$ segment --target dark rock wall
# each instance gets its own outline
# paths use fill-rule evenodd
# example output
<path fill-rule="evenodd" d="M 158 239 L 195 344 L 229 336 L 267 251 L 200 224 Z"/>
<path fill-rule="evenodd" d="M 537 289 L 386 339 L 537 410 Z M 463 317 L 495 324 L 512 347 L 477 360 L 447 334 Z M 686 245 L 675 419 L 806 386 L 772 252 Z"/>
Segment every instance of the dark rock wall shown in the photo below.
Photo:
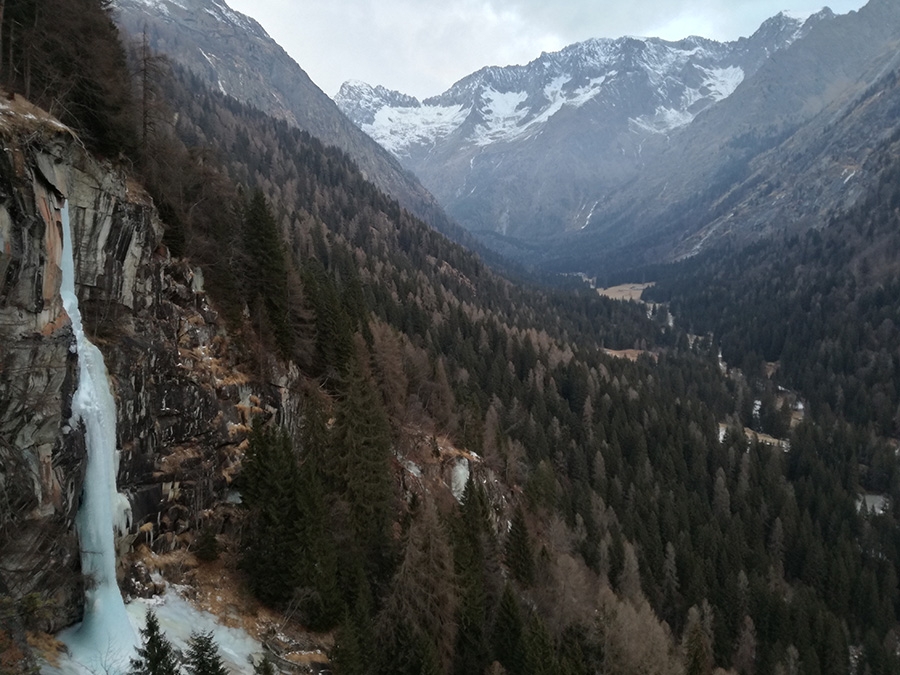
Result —
<path fill-rule="evenodd" d="M 294 407 L 291 393 L 296 375 L 273 364 L 274 384 L 258 382 L 240 371 L 240 351 L 202 291 L 202 274 L 183 261 L 172 259 L 161 243 L 163 228 L 147 194 L 121 171 L 88 157 L 69 131 L 50 118 L 19 116 L 0 110 L 0 512 L 0 579 L 6 598 L 21 605 L 26 597 L 42 610 L 25 618 L 29 628 L 55 631 L 80 619 L 83 592 L 77 538 L 73 523 L 84 481 L 85 445 L 81 425 L 70 428 L 71 400 L 76 387 L 77 361 L 71 327 L 60 298 L 61 227 L 58 205 L 68 198 L 75 254 L 76 286 L 86 332 L 104 354 L 117 405 L 120 489 L 132 504 L 131 530 L 117 542 L 123 556 L 138 539 L 159 551 L 189 545 L 202 513 L 225 495 L 238 468 L 252 415 L 276 415 Z"/>

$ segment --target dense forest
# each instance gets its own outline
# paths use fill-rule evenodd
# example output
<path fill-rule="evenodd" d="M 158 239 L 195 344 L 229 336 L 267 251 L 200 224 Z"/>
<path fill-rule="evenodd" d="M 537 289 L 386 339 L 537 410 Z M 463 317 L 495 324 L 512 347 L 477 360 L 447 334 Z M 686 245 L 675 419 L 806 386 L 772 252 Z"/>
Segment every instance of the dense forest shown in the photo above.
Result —
<path fill-rule="evenodd" d="M 298 430 L 275 415 L 255 422 L 238 484 L 243 499 L 241 568 L 249 588 L 264 604 L 287 610 L 313 632 L 335 632 L 332 665 L 336 673 L 660 673 L 709 674 L 718 666 L 739 673 L 890 673 L 898 671 L 898 484 L 891 437 L 898 432 L 897 288 L 886 252 L 860 256 L 858 241 L 894 242 L 897 193 L 885 188 L 855 215 L 794 239 L 699 258 L 667 272 L 654 293 L 677 316 L 674 328 L 639 304 L 604 299 L 589 289 L 550 289 L 501 277 L 471 252 L 429 228 L 367 182 L 347 156 L 302 132 L 209 89 L 140 44 L 121 47 L 102 0 L 63 1 L 48 31 L 49 2 L 7 2 L 3 19 L 3 83 L 60 115 L 93 150 L 115 160 L 145 183 L 164 220 L 168 250 L 203 268 L 207 286 L 249 369 L 261 376 L 289 360 L 303 372 L 304 417 Z M 422 441 L 448 444 L 472 457 L 473 469 L 460 499 L 404 485 L 402 459 L 421 450 Z M 805 420 L 793 426 L 783 417 L 754 421 L 754 399 L 773 412 L 778 383 L 796 390 L 811 404 Z M 892 508 L 877 516 L 857 510 L 861 489 L 889 493 Z M 789 449 L 747 438 L 743 428 L 756 426 L 789 440 Z M 743 377 L 725 377 L 718 363 L 719 346 L 726 361 L 741 368 Z M 606 353 L 636 349 L 634 361 Z M 778 361 L 774 382 L 763 366 Z"/>
<path fill-rule="evenodd" d="M 887 153 L 874 161 L 887 165 L 879 185 L 864 202 L 818 229 L 703 254 L 660 273 L 661 282 L 647 293 L 653 300 L 667 302 L 689 331 L 714 336 L 726 361 L 740 367 L 756 383 L 766 380 L 766 363 L 776 364 L 772 382 L 800 391 L 817 420 L 842 420 L 879 439 L 896 439 L 900 433 L 900 332 L 897 273 L 900 250 L 900 232 L 897 228 L 897 210 L 900 205 L 900 165 Z M 860 462 L 874 471 L 866 473 L 864 487 L 874 491 L 895 490 L 892 458 L 872 458 L 876 442 Z"/>

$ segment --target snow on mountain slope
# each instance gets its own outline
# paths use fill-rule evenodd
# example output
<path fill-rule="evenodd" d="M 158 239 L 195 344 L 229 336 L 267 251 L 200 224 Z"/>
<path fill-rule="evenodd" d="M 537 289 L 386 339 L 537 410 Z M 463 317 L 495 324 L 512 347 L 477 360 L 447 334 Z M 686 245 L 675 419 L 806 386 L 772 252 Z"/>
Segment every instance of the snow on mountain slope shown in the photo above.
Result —
<path fill-rule="evenodd" d="M 441 95 L 420 101 L 410 96 L 360 82 L 346 82 L 334 98 L 339 107 L 370 136 L 401 159 L 427 151 L 454 134 L 457 141 L 470 145 L 483 146 L 531 137 L 563 109 L 576 109 L 593 102 L 606 109 L 628 110 L 630 126 L 652 133 L 665 133 L 690 123 L 701 110 L 729 96 L 744 79 L 746 68 L 754 69 L 760 61 L 760 52 L 770 53 L 786 47 L 803 34 L 805 20 L 783 13 L 765 23 L 755 37 L 724 44 L 694 36 L 675 43 L 653 38 L 594 39 L 572 45 L 556 53 L 545 53 L 525 66 L 489 67 L 467 76 Z"/>
<path fill-rule="evenodd" d="M 374 88 L 363 82 L 351 81 L 344 84 L 341 89 L 344 103 L 343 111 L 382 146 L 396 155 L 401 155 L 406 147 L 431 143 L 450 134 L 464 122 L 469 112 L 461 105 L 441 105 L 423 106 L 417 99 L 379 86 Z"/>
<path fill-rule="evenodd" d="M 404 147 L 415 144 L 423 145 L 448 135 L 462 124 L 468 113 L 461 106 L 420 106 L 416 107 L 382 108 L 376 113 L 373 121 L 369 128 L 362 128 L 384 147 L 396 155 L 402 154 Z"/>
<path fill-rule="evenodd" d="M 835 18 L 828 9 L 804 20 L 782 13 L 765 21 L 752 36 L 725 43 L 694 36 L 675 42 L 654 38 L 633 37 L 591 39 L 539 57 L 525 65 L 483 68 L 461 79 L 442 94 L 421 100 L 387 89 L 358 82 L 345 83 L 334 99 L 340 109 L 356 124 L 415 173 L 459 222 L 503 251 L 584 227 L 588 214 L 602 212 L 611 196 L 648 170 L 674 141 L 744 88 L 773 56 L 808 38 L 814 28 Z"/>

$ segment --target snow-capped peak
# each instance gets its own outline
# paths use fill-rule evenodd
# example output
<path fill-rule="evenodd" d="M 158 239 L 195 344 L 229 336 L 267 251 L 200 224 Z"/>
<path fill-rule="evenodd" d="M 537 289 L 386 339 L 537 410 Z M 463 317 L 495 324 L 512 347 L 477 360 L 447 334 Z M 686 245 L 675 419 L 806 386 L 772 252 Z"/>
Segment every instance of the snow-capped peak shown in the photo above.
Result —
<path fill-rule="evenodd" d="M 665 133 L 690 123 L 701 111 L 727 97 L 773 53 L 801 38 L 815 20 L 782 13 L 766 20 L 752 36 L 724 44 L 695 35 L 675 42 L 650 37 L 594 38 L 540 56 L 526 65 L 485 67 L 459 80 L 442 94 L 421 100 L 362 82 L 345 82 L 334 101 L 351 119 L 378 142 L 401 158 L 426 153 L 449 137 L 466 147 L 506 143 L 540 134 L 564 110 L 568 116 L 590 104 L 590 113 L 606 126 L 615 125 L 637 133 Z"/>
<path fill-rule="evenodd" d="M 379 112 L 384 109 L 392 109 L 399 110 L 420 108 L 421 104 L 416 98 L 394 90 L 390 90 L 380 85 L 374 86 L 360 80 L 350 80 L 343 83 L 334 98 L 335 103 L 341 108 L 344 113 L 365 130 L 366 125 L 373 125 Z"/>

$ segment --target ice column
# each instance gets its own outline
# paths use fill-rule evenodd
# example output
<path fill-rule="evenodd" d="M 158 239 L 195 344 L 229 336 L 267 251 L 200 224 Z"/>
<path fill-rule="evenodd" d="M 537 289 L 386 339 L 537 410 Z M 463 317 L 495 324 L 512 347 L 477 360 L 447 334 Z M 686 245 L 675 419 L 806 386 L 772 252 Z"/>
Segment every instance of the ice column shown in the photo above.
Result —
<path fill-rule="evenodd" d="M 81 419 L 86 431 L 87 459 L 82 501 L 76 517 L 76 524 L 80 542 L 82 568 L 86 584 L 84 617 L 82 622 L 58 636 L 69 648 L 73 660 L 90 672 L 125 673 L 136 644 L 136 636 L 128 617 L 116 579 L 115 530 L 121 532 L 127 527 L 130 514 L 127 499 L 116 491 L 117 464 L 115 404 L 101 352 L 85 337 L 75 289 L 73 245 L 67 202 L 62 207 L 63 244 L 61 298 L 71 321 L 78 358 L 78 385 L 72 401 L 72 428 Z"/>

